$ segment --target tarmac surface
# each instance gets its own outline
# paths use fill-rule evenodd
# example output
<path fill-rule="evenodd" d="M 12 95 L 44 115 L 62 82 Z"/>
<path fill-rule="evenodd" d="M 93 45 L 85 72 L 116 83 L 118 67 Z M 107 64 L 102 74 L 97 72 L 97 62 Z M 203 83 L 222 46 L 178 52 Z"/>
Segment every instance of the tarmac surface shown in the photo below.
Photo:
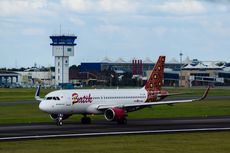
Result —
<path fill-rule="evenodd" d="M 230 130 L 230 116 L 225 116 L 217 117 L 213 117 L 179 118 L 150 119 L 130 119 L 126 125 L 119 125 L 115 122 L 99 121 L 92 121 L 92 123 L 87 125 L 79 122 L 66 122 L 61 126 L 56 126 L 55 123 L 38 123 L 24 124 L 4 125 L 0 125 L 0 141 L 18 140 L 33 139 L 52 138 L 75 137 L 83 137 L 113 135 L 136 134 L 166 133 L 181 132 L 211 131 L 223 131 Z"/>

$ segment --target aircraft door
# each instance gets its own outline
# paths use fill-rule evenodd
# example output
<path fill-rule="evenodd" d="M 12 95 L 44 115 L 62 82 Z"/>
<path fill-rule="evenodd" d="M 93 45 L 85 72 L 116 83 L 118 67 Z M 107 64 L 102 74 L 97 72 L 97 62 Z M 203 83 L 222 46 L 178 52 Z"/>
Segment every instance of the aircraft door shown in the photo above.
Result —
<path fill-rule="evenodd" d="M 72 111 L 72 99 L 69 95 L 66 99 L 66 103 L 65 101 L 66 105 L 66 110 L 73 112 Z"/>

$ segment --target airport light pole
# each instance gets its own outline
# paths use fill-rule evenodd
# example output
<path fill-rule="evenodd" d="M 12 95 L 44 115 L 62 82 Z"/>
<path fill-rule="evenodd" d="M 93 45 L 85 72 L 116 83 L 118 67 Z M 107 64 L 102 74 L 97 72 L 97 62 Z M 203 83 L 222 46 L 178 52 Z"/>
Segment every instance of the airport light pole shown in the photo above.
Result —
<path fill-rule="evenodd" d="M 180 55 L 180 73 L 179 86 L 182 87 L 182 57 L 183 55 L 181 51 L 179 55 Z"/>

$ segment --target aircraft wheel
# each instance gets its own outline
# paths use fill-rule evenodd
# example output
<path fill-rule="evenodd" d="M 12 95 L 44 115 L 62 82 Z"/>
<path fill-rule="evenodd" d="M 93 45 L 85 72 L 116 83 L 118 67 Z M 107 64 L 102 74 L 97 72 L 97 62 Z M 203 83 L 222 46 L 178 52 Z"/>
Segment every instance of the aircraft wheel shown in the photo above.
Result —
<path fill-rule="evenodd" d="M 57 121 L 56 124 L 58 126 L 62 126 L 63 124 L 63 122 L 61 121 Z"/>
<path fill-rule="evenodd" d="M 56 122 L 57 127 L 58 126 L 62 126 L 63 124 L 62 119 L 62 115 L 60 114 L 57 119 Z"/>

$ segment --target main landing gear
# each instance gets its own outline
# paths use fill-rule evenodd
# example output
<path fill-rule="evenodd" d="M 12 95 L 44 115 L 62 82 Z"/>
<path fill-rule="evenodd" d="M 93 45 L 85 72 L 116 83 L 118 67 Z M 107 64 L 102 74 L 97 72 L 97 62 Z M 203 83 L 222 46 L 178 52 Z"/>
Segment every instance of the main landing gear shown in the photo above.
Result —
<path fill-rule="evenodd" d="M 63 120 L 62 122 L 63 118 L 63 114 L 58 114 L 57 118 L 56 119 L 56 125 L 58 126 L 62 126 L 63 124 Z"/>
<path fill-rule="evenodd" d="M 91 124 L 91 118 L 89 116 L 88 118 L 86 114 L 82 114 L 84 115 L 81 119 L 81 123 L 84 124 Z"/>

